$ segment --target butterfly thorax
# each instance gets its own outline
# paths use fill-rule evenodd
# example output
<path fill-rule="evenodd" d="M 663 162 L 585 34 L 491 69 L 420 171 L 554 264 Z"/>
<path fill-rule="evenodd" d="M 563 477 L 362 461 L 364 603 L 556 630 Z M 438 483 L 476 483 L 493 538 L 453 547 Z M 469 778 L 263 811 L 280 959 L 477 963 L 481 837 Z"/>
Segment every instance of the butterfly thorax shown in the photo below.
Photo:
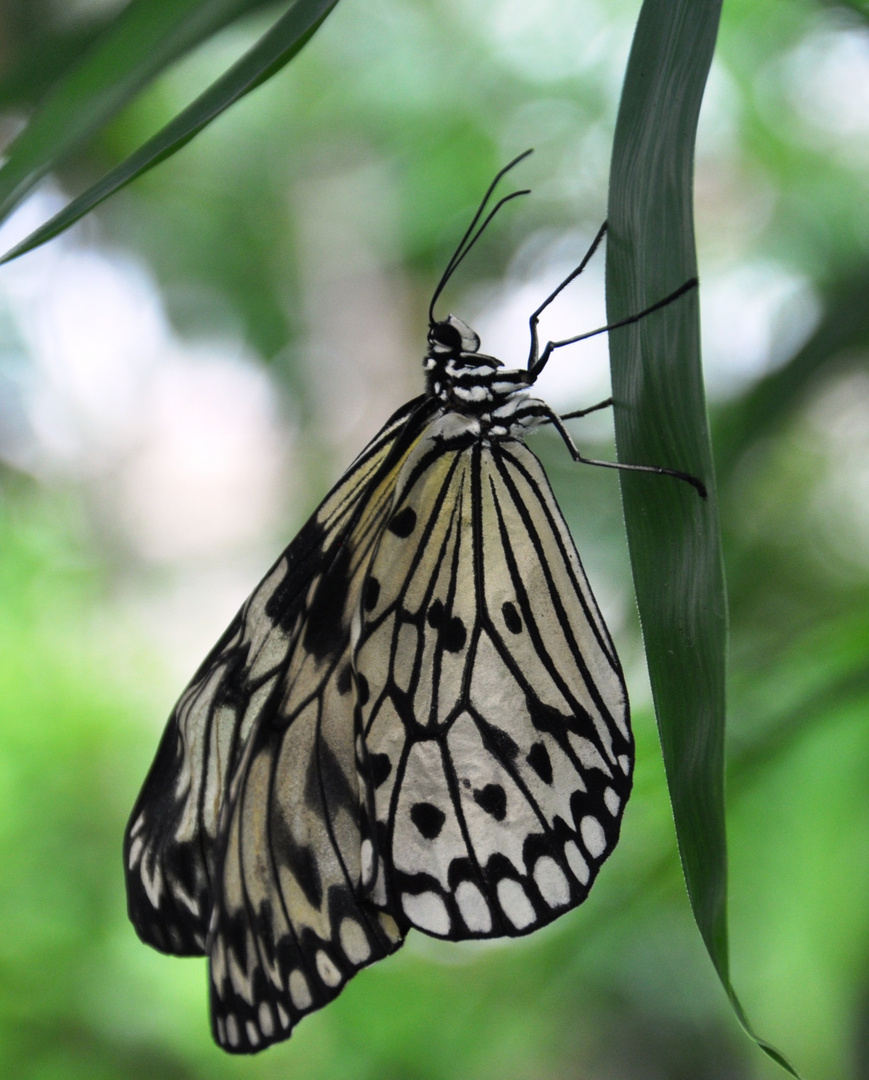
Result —
<path fill-rule="evenodd" d="M 526 369 L 507 369 L 499 359 L 479 352 L 480 338 L 468 325 L 451 314 L 446 321 L 431 323 L 428 335 L 428 349 L 425 361 L 427 395 L 438 400 L 442 404 L 444 415 L 449 415 L 454 422 L 452 426 L 466 437 L 489 439 L 520 438 L 544 420 L 545 404 L 527 393 L 531 383 Z"/>

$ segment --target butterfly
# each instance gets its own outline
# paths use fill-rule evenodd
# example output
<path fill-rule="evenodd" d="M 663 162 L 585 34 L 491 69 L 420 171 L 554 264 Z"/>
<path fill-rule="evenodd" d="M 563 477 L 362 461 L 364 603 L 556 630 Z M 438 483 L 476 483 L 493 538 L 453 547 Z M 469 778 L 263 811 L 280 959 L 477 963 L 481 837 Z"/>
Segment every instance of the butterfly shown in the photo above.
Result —
<path fill-rule="evenodd" d="M 458 317 L 434 317 L 442 289 L 500 208 L 525 190 L 506 195 L 484 216 L 498 181 L 530 151 L 497 173 L 443 275 L 430 304 L 424 393 L 398 410 L 364 449 L 262 580 L 200 667 L 173 711 L 125 833 L 124 854 L 129 915 L 141 939 L 166 954 L 209 956 L 212 1031 L 220 1047 L 249 1054 L 287 1037 L 301 1017 L 331 1001 L 358 970 L 396 951 L 411 927 L 450 941 L 528 934 L 582 903 L 616 843 L 632 780 L 633 748 L 626 688 L 618 657 L 541 464 L 523 440 L 538 427 L 553 424 L 577 461 L 677 476 L 705 493 L 701 481 L 672 469 L 591 461 L 577 451 L 563 421 L 607 405 L 559 416 L 530 390 L 554 350 L 585 336 L 538 347 L 537 320 L 544 309 L 585 266 L 606 231 L 604 225 L 581 264 L 530 317 L 532 348 L 526 369 L 511 369 L 480 351 L 480 337 Z M 677 299 L 694 280 L 627 323 Z"/>

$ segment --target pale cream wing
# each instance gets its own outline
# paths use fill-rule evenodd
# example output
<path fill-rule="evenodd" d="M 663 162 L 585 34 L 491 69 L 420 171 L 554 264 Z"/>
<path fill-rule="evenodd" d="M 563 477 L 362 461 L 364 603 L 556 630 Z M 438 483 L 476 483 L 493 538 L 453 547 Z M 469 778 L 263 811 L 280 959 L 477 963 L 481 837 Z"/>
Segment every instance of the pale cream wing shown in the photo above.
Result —
<path fill-rule="evenodd" d="M 327 569 L 311 578 L 298 631 L 268 710 L 253 729 L 234 773 L 220 829 L 223 842 L 218 861 L 209 943 L 213 1031 L 220 1045 L 233 1052 L 254 1052 L 288 1035 L 299 1018 L 331 1001 L 359 969 L 389 954 L 401 944 L 403 933 L 391 915 L 376 908 L 363 888 L 372 885 L 376 861 L 375 840 L 368 826 L 374 815 L 364 743 L 359 736 L 359 700 L 365 696 L 350 664 L 350 636 L 370 561 L 391 508 L 399 471 L 417 436 L 412 425 L 402 435 L 373 477 L 339 539 Z"/>
<path fill-rule="evenodd" d="M 391 517 L 369 570 L 365 610 L 353 656 L 358 678 L 366 679 L 369 695 L 362 712 L 384 868 L 373 899 L 426 932 L 451 939 L 525 934 L 581 903 L 617 839 L 622 813 L 630 790 L 633 753 L 626 692 L 620 667 L 568 530 L 538 460 L 517 440 L 452 450 L 434 438 L 425 438 L 403 468 Z"/>

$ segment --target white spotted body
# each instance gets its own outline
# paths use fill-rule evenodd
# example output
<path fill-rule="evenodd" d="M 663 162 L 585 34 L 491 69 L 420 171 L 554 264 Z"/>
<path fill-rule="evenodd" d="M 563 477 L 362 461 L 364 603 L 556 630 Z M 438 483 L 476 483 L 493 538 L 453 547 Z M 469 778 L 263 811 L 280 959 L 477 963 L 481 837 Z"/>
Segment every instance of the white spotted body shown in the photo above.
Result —
<path fill-rule="evenodd" d="M 442 433 L 448 439 L 460 441 L 462 434 L 481 439 L 486 446 L 492 440 L 523 437 L 551 418 L 551 411 L 543 400 L 531 397 L 527 390 L 531 384 L 527 369 L 506 369 L 498 359 L 478 352 L 480 343 L 478 335 L 460 319 L 450 315 L 446 321 L 433 324 L 429 332 L 429 350 L 424 364 L 428 395 L 442 403 L 441 420 L 447 421 Z"/>

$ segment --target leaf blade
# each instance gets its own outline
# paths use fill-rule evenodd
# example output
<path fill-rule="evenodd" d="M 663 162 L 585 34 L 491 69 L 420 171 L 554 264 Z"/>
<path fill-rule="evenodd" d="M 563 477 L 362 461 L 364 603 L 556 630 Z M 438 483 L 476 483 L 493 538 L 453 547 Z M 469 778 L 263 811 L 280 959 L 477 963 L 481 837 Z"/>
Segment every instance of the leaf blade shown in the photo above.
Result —
<path fill-rule="evenodd" d="M 704 943 L 740 1024 L 758 1046 L 794 1077 L 798 1075 L 785 1057 L 754 1032 L 730 982 L 727 919 L 727 867 L 724 800 L 725 667 L 728 624 L 719 524 L 700 358 L 699 301 L 695 290 L 663 310 L 609 335 L 618 459 L 629 463 L 661 465 L 699 475 L 710 492 L 705 503 L 685 483 L 621 473 L 622 495 L 632 567 L 681 860 L 692 909 Z M 623 90 L 613 147 L 608 218 L 607 299 L 609 322 L 616 322 L 659 301 L 697 273 L 692 206 L 694 147 L 698 115 L 720 20 L 721 0 L 645 0 L 637 26 Z"/>
<path fill-rule="evenodd" d="M 260 0 L 144 0 L 133 0 L 73 69 L 55 85 L 8 148 L 6 160 L 0 170 L 0 220 L 6 217 L 42 177 L 70 156 L 85 140 L 92 136 L 166 66 L 227 23 L 258 4 Z"/>
<path fill-rule="evenodd" d="M 181 148 L 225 110 L 278 71 L 301 50 L 337 3 L 337 0 L 296 0 L 289 10 L 222 76 L 154 136 L 64 208 L 0 258 L 0 265 L 12 260 L 57 236 L 110 196 Z"/>

